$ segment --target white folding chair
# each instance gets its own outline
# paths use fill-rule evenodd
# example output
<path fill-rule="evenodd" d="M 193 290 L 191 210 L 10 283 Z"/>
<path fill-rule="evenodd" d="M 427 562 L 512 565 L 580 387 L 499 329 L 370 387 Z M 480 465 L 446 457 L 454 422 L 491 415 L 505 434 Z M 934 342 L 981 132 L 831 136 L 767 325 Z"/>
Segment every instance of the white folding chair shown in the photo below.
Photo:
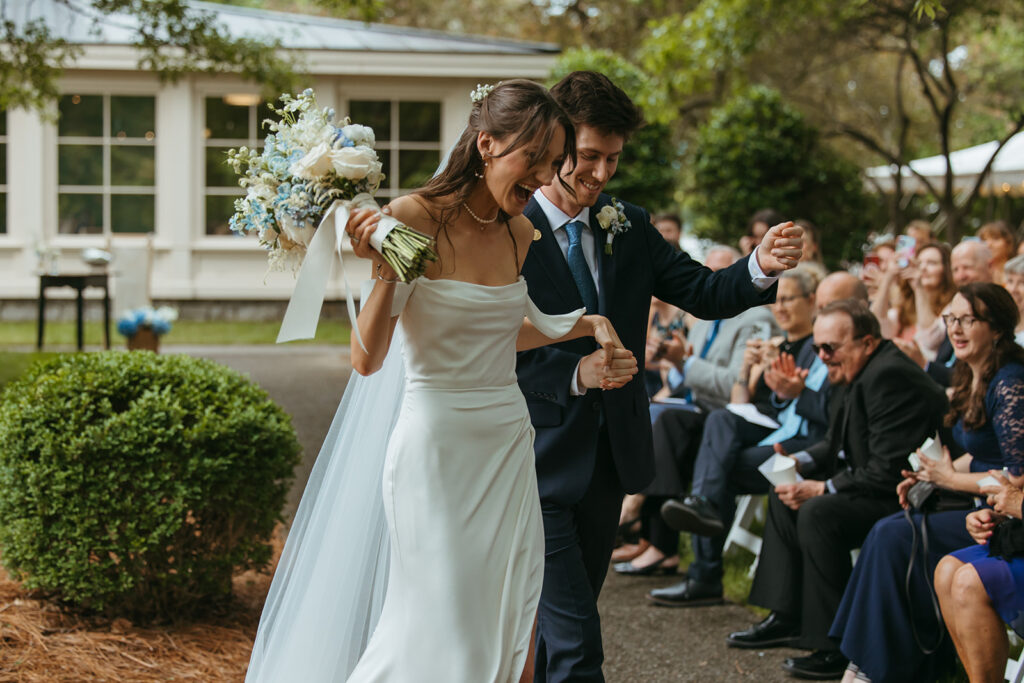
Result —
<path fill-rule="evenodd" d="M 757 567 L 762 541 L 761 537 L 750 530 L 755 520 L 763 522 L 765 517 L 765 495 L 743 495 L 737 497 L 737 505 L 733 522 L 725 541 L 723 552 L 728 552 L 731 547 L 735 545 L 746 549 L 754 554 L 755 558 L 748 571 L 748 576 L 753 577 Z"/>

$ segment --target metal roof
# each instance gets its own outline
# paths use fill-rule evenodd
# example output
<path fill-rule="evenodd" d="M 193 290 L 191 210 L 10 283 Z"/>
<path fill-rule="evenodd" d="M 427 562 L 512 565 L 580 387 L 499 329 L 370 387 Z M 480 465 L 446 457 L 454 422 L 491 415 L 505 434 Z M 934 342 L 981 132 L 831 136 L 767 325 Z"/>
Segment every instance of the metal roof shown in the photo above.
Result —
<path fill-rule="evenodd" d="M 558 53 L 561 49 L 555 44 L 507 40 L 488 37 L 462 35 L 430 30 L 374 24 L 318 16 L 272 11 L 207 2 L 191 1 L 186 3 L 191 8 L 216 15 L 216 21 L 227 34 L 235 38 L 248 37 L 266 42 L 278 40 L 284 48 L 303 50 L 486 54 L 497 55 L 532 55 Z M 138 23 L 133 17 L 119 14 L 107 15 L 96 12 L 87 0 L 24 0 L 14 3 L 2 3 L 4 17 L 20 24 L 41 18 L 55 34 L 75 44 L 90 45 L 131 45 L 136 41 Z"/>

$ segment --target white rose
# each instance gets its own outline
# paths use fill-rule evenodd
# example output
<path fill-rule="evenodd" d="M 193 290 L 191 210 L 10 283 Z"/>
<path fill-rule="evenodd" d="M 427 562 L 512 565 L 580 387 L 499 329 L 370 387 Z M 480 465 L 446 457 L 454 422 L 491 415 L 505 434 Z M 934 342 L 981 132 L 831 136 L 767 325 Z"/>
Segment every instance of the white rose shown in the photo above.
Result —
<path fill-rule="evenodd" d="M 376 154 L 372 148 L 362 146 L 344 147 L 331 152 L 331 164 L 338 175 L 353 181 L 357 181 L 365 178 L 373 172 L 379 164 Z"/>
<path fill-rule="evenodd" d="M 289 171 L 292 175 L 306 179 L 313 179 L 325 174 L 331 169 L 330 146 L 326 143 L 319 143 L 309 150 L 303 158 L 295 162 L 290 166 Z"/>
<path fill-rule="evenodd" d="M 618 211 L 612 205 L 606 205 L 601 209 L 597 215 L 597 219 L 599 224 L 603 229 L 608 230 L 612 223 L 618 219 Z"/>
<path fill-rule="evenodd" d="M 379 186 L 383 179 L 382 163 L 378 160 L 373 163 L 373 167 L 367 177 L 367 181 L 371 187 L 375 189 Z"/>
<path fill-rule="evenodd" d="M 357 124 L 350 124 L 345 126 L 341 129 L 343 134 L 357 146 L 361 145 L 371 147 L 375 145 L 375 137 L 373 129 L 369 127 Z"/>

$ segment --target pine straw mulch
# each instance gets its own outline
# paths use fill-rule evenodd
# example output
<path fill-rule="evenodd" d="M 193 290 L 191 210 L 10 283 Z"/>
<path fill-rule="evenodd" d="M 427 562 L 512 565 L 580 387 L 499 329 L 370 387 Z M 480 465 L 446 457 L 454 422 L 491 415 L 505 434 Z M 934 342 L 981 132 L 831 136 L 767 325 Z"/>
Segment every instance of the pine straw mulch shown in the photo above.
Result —
<path fill-rule="evenodd" d="M 139 627 L 124 619 L 111 620 L 77 615 L 43 600 L 29 592 L 0 569 L 0 682 L 39 683 L 194 681 L 243 681 L 264 600 L 270 584 L 270 574 L 247 572 L 236 575 L 233 580 L 234 598 L 230 609 L 202 620 L 185 623 Z M 274 537 L 274 567 L 283 545 L 279 528 Z"/>

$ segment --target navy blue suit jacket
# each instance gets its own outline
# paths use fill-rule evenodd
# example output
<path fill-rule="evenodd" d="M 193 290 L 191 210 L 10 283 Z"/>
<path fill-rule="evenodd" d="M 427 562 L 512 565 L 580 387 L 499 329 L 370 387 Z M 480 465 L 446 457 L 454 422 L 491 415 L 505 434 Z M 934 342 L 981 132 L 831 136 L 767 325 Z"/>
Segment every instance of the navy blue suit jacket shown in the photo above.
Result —
<path fill-rule="evenodd" d="M 578 502 L 587 490 L 593 471 L 601 420 L 606 424 L 612 455 L 621 484 L 628 493 L 642 490 L 654 476 L 651 424 L 644 381 L 636 378 L 619 390 L 604 391 L 593 389 L 578 397 L 570 396 L 570 386 L 579 360 L 597 348 L 592 338 L 588 337 L 519 353 L 517 361 L 518 382 L 524 394 L 536 433 L 535 450 L 541 499 L 568 505 Z M 609 318 L 624 345 L 641 361 L 644 357 L 650 300 L 653 295 L 703 319 L 729 318 L 752 306 L 773 302 L 776 286 L 761 292 L 752 285 L 746 258 L 716 273 L 674 249 L 656 231 L 646 210 L 624 202 L 630 229 L 614 238 L 612 255 L 604 253 L 605 233 L 596 222 L 596 215 L 611 199 L 603 193 L 590 212 L 590 223 L 599 253 L 599 312 Z M 540 233 L 540 239 L 533 242 L 522 269 L 532 299 L 545 314 L 565 313 L 584 307 L 575 282 L 541 207 L 532 199 L 524 212 Z"/>

